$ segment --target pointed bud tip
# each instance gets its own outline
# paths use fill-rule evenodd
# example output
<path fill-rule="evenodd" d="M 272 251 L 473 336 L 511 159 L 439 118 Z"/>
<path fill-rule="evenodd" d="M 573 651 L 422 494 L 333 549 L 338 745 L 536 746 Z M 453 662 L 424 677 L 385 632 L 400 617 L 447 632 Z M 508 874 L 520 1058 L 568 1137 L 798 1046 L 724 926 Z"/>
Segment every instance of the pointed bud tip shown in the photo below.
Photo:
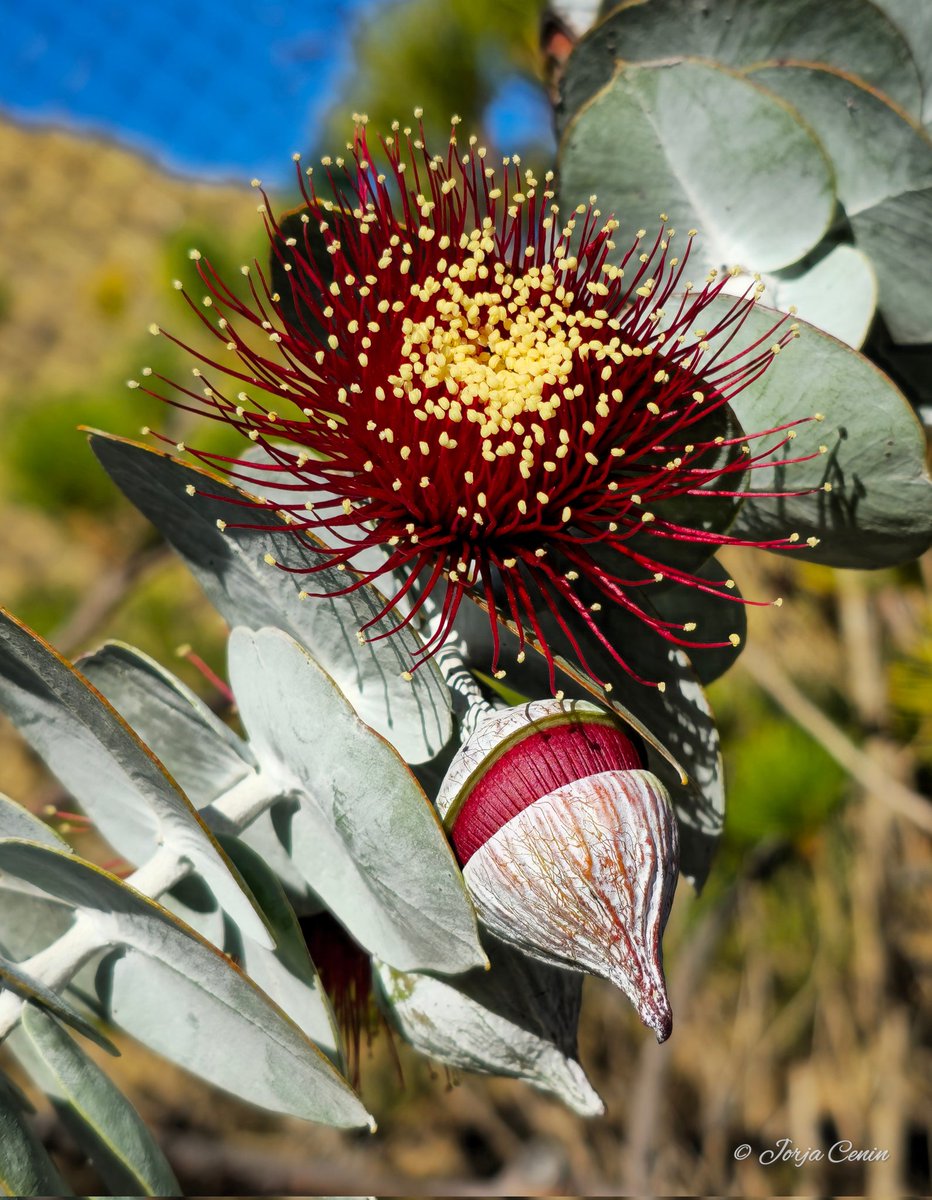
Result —
<path fill-rule="evenodd" d="M 668 1012 L 658 1026 L 654 1026 L 658 1044 L 662 1044 L 671 1036 L 673 1025 L 672 1013 Z"/>
<path fill-rule="evenodd" d="M 638 1014 L 643 1024 L 654 1032 L 657 1039 L 658 1044 L 662 1044 L 671 1036 L 673 1025 L 673 1015 L 665 992 L 644 995 L 637 1007 Z"/>

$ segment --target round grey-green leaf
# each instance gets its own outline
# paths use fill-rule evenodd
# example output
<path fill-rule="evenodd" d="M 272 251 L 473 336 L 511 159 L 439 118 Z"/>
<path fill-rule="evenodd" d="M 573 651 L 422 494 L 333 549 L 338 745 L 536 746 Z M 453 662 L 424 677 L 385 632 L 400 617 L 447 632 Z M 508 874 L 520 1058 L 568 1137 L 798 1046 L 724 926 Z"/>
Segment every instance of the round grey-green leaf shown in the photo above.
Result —
<path fill-rule="evenodd" d="M 832 160 L 837 182 L 837 192 L 851 226 L 856 246 L 869 257 L 877 274 L 880 308 L 895 340 L 906 343 L 932 342 L 932 288 L 928 285 L 932 267 L 932 140 L 922 127 L 880 93 L 853 75 L 808 64 L 788 62 L 756 69 L 751 76 L 793 104 L 814 129 Z"/>
<path fill-rule="evenodd" d="M 646 61 L 695 56 L 741 69 L 766 60 L 804 59 L 854 71 L 918 117 L 922 91 L 918 64 L 898 26 L 880 10 L 895 0 L 881 0 L 880 7 L 868 0 L 677 0 L 630 0 L 605 6 L 606 15 L 582 40 L 568 62 L 562 85 L 561 112 L 565 121 L 609 79 L 619 59 Z M 923 0 L 896 0 L 924 13 Z"/>
<path fill-rule="evenodd" d="M 70 906 L 50 898 L 38 889 L 12 875 L 0 870 L 0 950 L 15 962 L 21 962 L 56 941 L 65 933 L 74 920 L 74 913 Z M 38 840 L 30 836 L 24 840 Z M 62 846 L 62 850 L 67 852 L 68 847 Z"/>
<path fill-rule="evenodd" d="M 923 430 L 905 397 L 887 376 L 854 350 L 812 326 L 800 322 L 800 337 L 780 352 L 763 376 L 731 401 L 748 435 L 818 414 L 821 418 L 798 427 L 796 438 L 776 459 L 812 456 L 807 462 L 756 468 L 749 482 L 750 495 L 741 508 L 731 534 L 763 542 L 797 533 L 799 550 L 789 551 L 832 566 L 872 568 L 906 562 L 922 554 L 932 540 L 932 486 L 926 466 L 926 443 Z M 769 309 L 754 305 L 742 330 L 750 341 L 771 329 L 778 315 Z M 716 319 L 726 301 L 719 299 L 711 305 L 710 324 Z M 818 539 L 814 546 L 805 545 L 810 538 Z M 772 496 L 773 492 L 804 494 Z"/>
<path fill-rule="evenodd" d="M 876 272 L 870 258 L 862 251 L 850 245 L 840 244 L 831 249 L 811 265 L 799 264 L 764 278 L 766 303 L 785 313 L 790 313 L 855 348 L 861 347 L 868 333 L 876 310 L 878 289 Z M 747 278 L 740 276 L 729 282 L 729 290 L 742 295 L 748 283 Z"/>
<path fill-rule="evenodd" d="M 575 116 L 564 133 L 559 154 L 563 207 L 576 206 L 595 194 L 602 212 L 612 212 L 622 225 L 613 237 L 625 250 L 639 227 L 654 233 L 664 212 L 676 230 L 699 229 L 701 236 L 692 247 L 688 274 L 701 277 L 710 268 L 744 267 L 753 271 L 772 271 L 797 261 L 823 237 L 835 210 L 833 171 L 821 145 L 796 111 L 771 92 L 720 66 L 692 61 L 654 65 L 620 65 L 610 81 Z"/>
<path fill-rule="evenodd" d="M 24 1009 L 21 1030 L 14 1035 L 14 1051 L 52 1102 L 60 1118 L 96 1167 L 112 1194 L 165 1196 L 180 1195 L 180 1188 L 163 1153 L 133 1106 L 97 1065 L 82 1051 L 54 1019 L 28 1004 Z"/>

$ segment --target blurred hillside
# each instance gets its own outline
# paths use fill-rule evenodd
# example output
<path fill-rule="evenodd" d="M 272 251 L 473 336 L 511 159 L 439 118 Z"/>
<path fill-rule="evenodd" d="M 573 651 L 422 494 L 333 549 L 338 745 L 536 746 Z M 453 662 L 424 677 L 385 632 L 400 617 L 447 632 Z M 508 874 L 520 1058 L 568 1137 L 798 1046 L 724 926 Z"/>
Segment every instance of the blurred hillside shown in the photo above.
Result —
<path fill-rule="evenodd" d="M 194 183 L 173 178 L 121 147 L 55 130 L 28 129 L 0 119 L 0 185 L 4 198 L 2 225 L 3 284 L 0 294 L 0 350 L 6 368 L 0 382 L 0 403 L 71 391 L 101 391 L 102 379 L 117 379 L 127 365 L 127 348 L 139 343 L 155 313 L 167 310 L 167 285 L 178 273 L 187 247 L 205 239 L 224 259 L 261 247 L 263 238 L 248 189 Z"/>
<path fill-rule="evenodd" d="M 179 378 L 190 371 L 184 354 L 146 332 L 151 322 L 162 322 L 194 345 L 203 344 L 202 333 L 171 285 L 173 277 L 193 277 L 187 250 L 197 245 L 219 263 L 233 266 L 264 252 L 266 241 L 250 189 L 203 185 L 175 179 L 119 147 L 52 130 L 33 130 L 0 120 L 0 362 L 0 426 L 0 596 L 3 603 L 70 654 L 87 648 L 100 626 L 169 660 L 180 641 L 197 641 L 208 657 L 221 655 L 221 624 L 201 603 L 198 591 L 185 570 L 168 563 L 156 576 L 149 569 L 164 559 L 144 521 L 127 506 L 97 466 L 77 426 L 87 424 L 134 436 L 146 420 L 168 431 L 177 425 L 170 411 L 125 385 L 147 363 Z M 33 771 L 8 756 L 5 786 L 13 791 L 22 771 L 31 780 Z M 128 587 L 140 572 L 148 574 L 144 587 Z M 0 752 L 11 754 L 5 737 Z"/>

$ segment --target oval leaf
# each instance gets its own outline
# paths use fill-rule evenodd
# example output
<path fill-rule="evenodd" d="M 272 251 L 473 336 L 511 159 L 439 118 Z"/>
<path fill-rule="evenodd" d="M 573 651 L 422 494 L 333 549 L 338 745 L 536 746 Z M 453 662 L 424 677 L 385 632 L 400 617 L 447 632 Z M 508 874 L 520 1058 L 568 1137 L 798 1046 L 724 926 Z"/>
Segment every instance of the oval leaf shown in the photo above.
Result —
<path fill-rule="evenodd" d="M 878 277 L 880 307 L 895 340 L 908 343 L 932 342 L 932 291 L 928 282 L 932 259 L 932 143 L 924 129 L 882 95 L 850 74 L 791 62 L 755 70 L 752 76 L 796 106 L 818 135 L 833 162 L 838 194 L 853 231 L 855 243 L 870 259 Z"/>
<path fill-rule="evenodd" d="M 231 521 L 245 494 L 208 473 L 192 468 L 162 453 L 131 442 L 93 432 L 90 445 L 110 476 L 185 560 L 209 598 L 230 625 L 277 626 L 287 630 L 319 659 L 365 720 L 391 741 L 409 762 L 423 762 L 437 754 L 451 735 L 450 699 L 435 664 L 428 663 L 408 682 L 403 679 L 418 648 L 414 633 L 406 630 L 380 641 L 359 644 L 355 630 L 378 614 L 385 601 L 370 585 L 342 597 L 317 598 L 303 603 L 299 598 L 302 576 L 267 565 L 266 553 L 292 569 L 316 565 L 315 540 L 284 533 L 282 519 L 272 511 L 252 508 L 249 521 L 266 528 L 254 530 L 219 529 L 217 523 Z M 322 590 L 345 587 L 345 574 L 323 571 L 315 577 Z M 372 635 L 390 629 L 390 617 L 372 627 Z"/>
<path fill-rule="evenodd" d="M 774 270 L 797 261 L 821 239 L 834 215 L 835 199 L 831 167 L 823 151 L 795 110 L 761 87 L 719 66 L 686 61 L 652 66 L 624 65 L 569 123 L 560 145 L 561 192 L 565 207 L 574 206 L 596 193 L 601 210 L 613 212 L 624 224 L 614 239 L 625 248 L 638 225 L 654 234 L 662 210 L 677 230 L 698 227 L 702 236 L 692 246 L 689 268 L 695 277 L 709 269 L 740 265 L 754 271 Z"/>
<path fill-rule="evenodd" d="M 812 265 L 801 269 L 798 265 L 783 271 L 763 277 L 768 304 L 785 313 L 790 312 L 855 349 L 862 345 L 869 331 L 877 306 L 877 276 L 868 256 L 851 245 L 837 245 Z M 744 295 L 751 280 L 743 272 L 728 282 L 725 289 L 733 294 Z"/>
<path fill-rule="evenodd" d="M 740 69 L 767 60 L 796 58 L 823 63 L 855 72 L 918 116 L 921 100 L 921 84 L 917 65 L 898 27 L 869 0 L 756 0 L 751 5 L 745 0 L 628 0 L 621 4 L 609 4 L 610 12 L 580 43 L 569 60 L 563 82 L 561 110 L 564 122 L 610 78 L 619 60 L 644 61 L 695 56 Z M 900 0 L 919 9 L 914 0 Z"/>
<path fill-rule="evenodd" d="M 74 1042 L 54 1019 L 28 1004 L 24 1010 L 20 1031 L 14 1037 L 14 1050 L 34 1079 L 51 1099 L 57 1114 L 97 1169 L 113 1195 L 179 1195 L 180 1188 L 162 1152 L 133 1106 L 100 1069 Z"/>
<path fill-rule="evenodd" d="M 558 1098 L 578 1114 L 589 1117 L 601 1115 L 605 1108 L 577 1060 L 576 1037 L 581 999 L 582 975 L 534 960 L 485 933 L 482 940 L 491 964 L 491 970 L 474 969 L 453 983 L 418 974 L 398 972 L 380 963 L 376 971 L 382 1006 L 401 1035 L 421 1053 L 457 1068 L 518 1078 Z"/>
<path fill-rule="evenodd" d="M 127 985 L 110 997 L 113 1019 L 137 1039 L 195 1073 L 261 1107 L 316 1121 L 352 1128 L 370 1125 L 372 1121 L 353 1092 L 311 1040 L 230 960 L 162 907 L 112 875 L 82 860 L 36 844 L 9 840 L 0 843 L 0 868 L 33 882 L 37 887 L 80 910 L 94 925 L 102 945 L 122 945 L 130 952 L 118 959 L 114 971 Z"/>
<path fill-rule="evenodd" d="M 360 720 L 333 681 L 299 644 L 281 630 L 235 630 L 230 639 L 230 678 L 253 750 L 265 770 L 282 788 L 300 794 L 301 805 L 292 822 L 293 859 L 313 889 L 362 946 L 399 969 L 425 968 L 455 974 L 485 961 L 478 943 L 474 915 L 458 870 L 435 813 L 416 780 L 389 744 Z"/>

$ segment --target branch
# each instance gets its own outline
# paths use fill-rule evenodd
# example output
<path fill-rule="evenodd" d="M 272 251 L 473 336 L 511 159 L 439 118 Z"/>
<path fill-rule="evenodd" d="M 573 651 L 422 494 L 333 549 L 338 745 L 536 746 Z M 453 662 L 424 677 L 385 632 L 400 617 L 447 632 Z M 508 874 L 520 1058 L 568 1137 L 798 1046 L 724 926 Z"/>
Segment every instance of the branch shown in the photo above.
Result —
<path fill-rule="evenodd" d="M 881 766 L 862 750 L 816 705 L 805 696 L 791 679 L 775 662 L 750 644 L 738 661 L 761 689 L 828 752 L 863 788 L 900 815 L 932 835 L 932 805 L 920 794 L 887 773 Z"/>
<path fill-rule="evenodd" d="M 50 640 L 64 654 L 69 656 L 89 639 L 124 598 L 130 586 L 152 568 L 161 564 L 168 557 L 169 547 L 165 542 L 152 547 L 147 538 L 146 543 L 133 549 L 127 557 L 100 577 L 95 586 L 70 616 L 53 631 Z"/>

